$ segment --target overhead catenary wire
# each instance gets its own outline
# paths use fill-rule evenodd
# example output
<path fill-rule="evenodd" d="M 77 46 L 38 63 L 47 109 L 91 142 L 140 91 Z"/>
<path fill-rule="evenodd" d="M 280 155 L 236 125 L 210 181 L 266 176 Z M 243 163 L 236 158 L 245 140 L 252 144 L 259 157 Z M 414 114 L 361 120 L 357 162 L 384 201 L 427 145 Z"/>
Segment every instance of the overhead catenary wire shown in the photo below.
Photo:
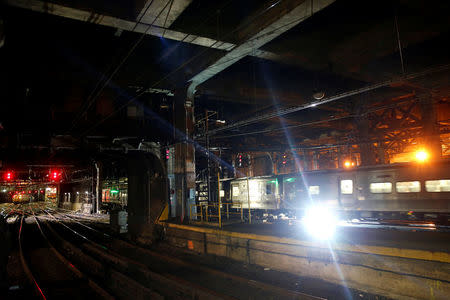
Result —
<path fill-rule="evenodd" d="M 163 82 L 172 75 L 188 66 L 191 62 L 198 58 L 202 55 L 214 48 L 217 43 L 224 43 L 221 41 L 216 41 L 193 57 L 187 60 L 174 70 L 165 75 L 164 77 L 152 84 L 145 88 L 139 93 L 133 97 L 121 106 L 99 121 L 81 134 L 82 136 L 89 132 L 113 116 L 131 103 L 135 101 L 143 95 L 149 89 L 153 88 L 159 84 Z M 264 9 L 258 14 L 253 17 L 246 22 L 243 23 L 223 36 L 224 40 L 232 34 L 243 27 L 247 26 L 253 22 L 261 15 L 272 8 L 279 4 L 282 0 L 278 0 Z M 290 22 L 261 35 L 256 35 L 254 38 L 246 40 L 246 42 L 255 40 L 271 34 L 275 31 L 284 27 L 303 20 L 311 16 L 303 16 L 294 20 Z M 247 53 L 242 55 L 223 62 L 219 65 L 225 64 L 231 61 L 242 58 L 248 55 Z M 185 38 L 183 38 L 180 42 L 184 41 L 191 34 L 186 34 Z"/>
<path fill-rule="evenodd" d="M 185 34 L 183 38 L 181 40 L 177 40 L 177 41 L 174 47 L 168 51 L 158 59 L 158 63 L 159 62 L 164 58 L 177 49 L 188 37 L 193 36 L 190 34 Z M 214 15 L 210 14 L 210 15 L 203 19 L 203 21 L 198 24 L 193 31 L 193 32 L 197 32 L 198 30 L 202 28 L 203 24 L 204 24 L 210 20 Z M 232 2 L 232 0 L 230 0 L 223 4 L 219 10 L 222 10 Z M 137 77 L 136 81 L 138 81 L 144 76 L 141 71 L 141 74 Z M 221 42 L 222 44 L 226 42 Z M 164 33 L 163 36 L 164 38 Z"/>
<path fill-rule="evenodd" d="M 405 68 L 404 64 L 403 53 L 400 36 L 398 24 L 398 21 L 397 12 L 394 17 L 395 26 L 397 42 L 398 44 L 399 56 L 401 64 L 402 74 L 405 74 Z"/>
<path fill-rule="evenodd" d="M 88 100 L 86 107 L 82 111 L 79 116 L 73 124 L 70 130 L 72 130 L 75 128 L 76 124 L 87 112 L 102 92 L 103 90 L 110 82 L 115 75 L 134 51 L 139 45 L 145 36 L 146 36 L 149 29 L 152 28 L 157 19 L 159 18 L 162 13 L 173 0 L 168 0 L 165 5 L 157 15 L 148 28 L 142 33 L 137 41 L 133 45 L 130 49 L 125 56 L 114 69 L 112 73 L 108 77 L 101 86 L 99 90 L 94 94 L 96 95 L 91 97 L 91 100 Z M 141 20 L 150 6 L 151 3 L 147 7 L 145 12 L 141 15 Z M 137 21 L 133 30 L 137 27 L 138 22 Z M 102 77 L 99 82 L 104 78 Z M 171 12 L 169 10 L 168 14 Z"/>
<path fill-rule="evenodd" d="M 363 93 L 383 87 L 387 87 L 399 83 L 434 73 L 444 71 L 450 69 L 450 64 L 447 64 L 427 69 L 423 71 L 414 73 L 378 83 L 342 93 L 316 101 L 306 103 L 301 105 L 278 110 L 265 114 L 240 121 L 234 123 L 220 128 L 214 129 L 209 132 L 209 135 L 214 135 L 219 132 L 236 128 L 273 118 L 278 117 L 303 110 L 308 109 L 345 98 Z"/>
<path fill-rule="evenodd" d="M 424 95 L 423 97 L 403 100 L 390 105 L 381 106 L 364 112 L 359 114 L 350 114 L 342 116 L 321 120 L 313 121 L 295 125 L 292 125 L 284 127 L 272 129 L 266 129 L 249 132 L 240 133 L 211 137 L 213 139 L 218 139 L 250 135 L 266 133 L 270 133 L 279 131 L 288 130 L 294 128 L 304 127 L 314 125 L 336 121 L 344 119 L 362 117 L 378 111 L 381 111 L 387 109 L 394 108 L 406 102 L 419 102 L 424 99 L 428 99 Z"/>
<path fill-rule="evenodd" d="M 76 125 L 76 123 L 82 118 L 84 111 L 88 108 L 86 108 L 89 104 L 91 100 L 98 88 L 102 82 L 106 77 L 106 75 L 102 75 L 88 96 L 86 101 L 85 101 L 80 109 L 80 111 L 77 115 L 72 122 L 72 126 L 70 130 L 73 130 Z M 132 32 L 136 29 L 138 24 L 140 23 L 147 12 L 149 8 L 153 2 L 153 0 L 152 0 L 147 6 L 137 22 L 135 24 L 132 30 L 131 29 Z M 105 73 L 105 74 L 110 72 L 114 65 L 112 62 L 108 67 Z"/>

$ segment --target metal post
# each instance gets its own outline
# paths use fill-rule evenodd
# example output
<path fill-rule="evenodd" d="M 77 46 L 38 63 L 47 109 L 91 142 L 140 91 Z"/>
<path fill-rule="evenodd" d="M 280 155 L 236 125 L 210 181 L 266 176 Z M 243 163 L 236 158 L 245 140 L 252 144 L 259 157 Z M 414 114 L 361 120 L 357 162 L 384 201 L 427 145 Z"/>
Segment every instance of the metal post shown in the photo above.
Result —
<path fill-rule="evenodd" d="M 204 206 L 200 205 L 201 217 L 201 222 L 203 222 L 203 207 Z"/>
<path fill-rule="evenodd" d="M 243 217 L 243 207 L 242 203 L 240 203 L 241 213 L 241 222 L 245 221 L 244 220 Z"/>
<path fill-rule="evenodd" d="M 209 142 L 210 144 L 208 133 L 209 127 L 208 110 L 205 110 L 205 128 L 206 140 L 207 160 L 207 178 L 208 198 L 208 203 L 210 203 L 212 201 L 211 196 L 211 184 L 210 180 L 211 176 L 210 171 L 210 157 Z"/>
<path fill-rule="evenodd" d="M 96 174 L 96 205 L 95 212 L 98 213 L 99 213 L 99 190 L 100 172 L 99 167 L 97 163 L 98 162 L 95 162 Z"/>
<path fill-rule="evenodd" d="M 229 205 L 227 202 L 226 206 L 227 214 L 227 218 L 229 221 Z"/>
<path fill-rule="evenodd" d="M 208 215 L 208 210 L 209 206 L 207 203 L 206 208 L 206 222 L 210 221 L 209 220 Z"/>
<path fill-rule="evenodd" d="M 249 224 L 251 224 L 251 217 L 250 202 L 249 187 L 249 180 L 247 175 L 246 179 L 247 183 L 247 192 L 248 208 L 248 214 Z"/>
<path fill-rule="evenodd" d="M 218 183 L 217 181 L 218 191 L 218 202 L 219 208 L 218 206 L 219 223 L 219 228 L 222 228 L 221 210 L 221 206 L 220 189 L 220 172 L 218 167 L 217 177 Z"/>

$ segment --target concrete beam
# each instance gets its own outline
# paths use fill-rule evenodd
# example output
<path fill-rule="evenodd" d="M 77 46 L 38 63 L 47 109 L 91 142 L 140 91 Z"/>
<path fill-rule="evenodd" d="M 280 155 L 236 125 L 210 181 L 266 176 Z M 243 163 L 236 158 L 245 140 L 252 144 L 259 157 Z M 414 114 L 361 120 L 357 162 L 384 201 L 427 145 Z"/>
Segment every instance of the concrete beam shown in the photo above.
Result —
<path fill-rule="evenodd" d="M 313 15 L 315 12 L 319 11 L 334 2 L 334 0 L 313 0 L 311 1 L 299 0 L 286 1 L 278 2 L 260 12 L 256 15 L 251 17 L 245 23 L 244 30 L 238 33 L 238 36 L 246 39 L 244 41 L 196 75 L 191 80 L 194 86 L 196 86 L 211 78 L 238 61 L 274 39 Z"/>
<path fill-rule="evenodd" d="M 132 31 L 158 37 L 164 36 L 164 38 L 210 48 L 227 51 L 232 50 L 236 45 L 234 44 L 196 35 L 172 30 L 165 28 L 141 22 L 135 22 L 122 19 L 89 11 L 74 8 L 57 4 L 50 3 L 38 0 L 5 0 L 4 2 L 8 5 L 30 10 L 37 12 L 44 13 L 76 20 L 119 29 L 119 30 Z M 260 50 L 256 50 L 251 55 L 264 59 L 275 60 L 282 60 L 276 54 L 269 52 Z"/>
<path fill-rule="evenodd" d="M 178 17 L 189 5 L 193 0 L 147 0 L 143 8 L 136 18 L 138 22 L 149 24 L 153 24 L 157 26 L 165 28 L 169 28 L 171 25 Z M 168 5 L 166 5 L 168 1 L 173 1 Z M 163 10 L 161 14 L 161 10 Z"/>

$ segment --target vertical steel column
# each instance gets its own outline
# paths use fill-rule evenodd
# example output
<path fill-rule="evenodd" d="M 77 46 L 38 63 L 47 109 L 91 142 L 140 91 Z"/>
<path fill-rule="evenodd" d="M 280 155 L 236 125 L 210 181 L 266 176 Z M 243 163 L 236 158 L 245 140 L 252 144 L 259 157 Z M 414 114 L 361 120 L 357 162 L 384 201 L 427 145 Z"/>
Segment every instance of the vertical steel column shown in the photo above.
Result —
<path fill-rule="evenodd" d="M 207 168 L 207 179 L 208 199 L 208 204 L 212 202 L 211 191 L 211 179 L 210 152 L 210 142 L 208 133 L 209 129 L 209 127 L 208 110 L 205 110 L 205 130 L 206 140 Z"/>
<path fill-rule="evenodd" d="M 379 164 L 385 164 L 386 162 L 386 158 L 383 141 L 379 140 L 377 144 L 378 144 L 377 151 L 378 156 Z"/>
<path fill-rule="evenodd" d="M 430 97 L 421 103 L 422 116 L 422 120 L 424 135 L 423 143 L 430 153 L 431 159 L 433 160 L 437 160 L 441 159 L 442 146 L 441 145 L 437 117 L 436 109 L 436 105 L 433 100 L 432 95 Z"/>
<path fill-rule="evenodd" d="M 359 140 L 363 142 L 359 145 L 361 161 L 361 165 L 372 165 L 376 164 L 376 156 L 375 149 L 370 141 L 370 136 L 369 123 L 369 119 L 366 117 L 360 117 L 357 122 L 359 129 Z"/>
<path fill-rule="evenodd" d="M 313 150 L 312 155 L 312 170 L 317 170 L 319 169 L 318 156 L 318 155 L 317 151 Z"/>
<path fill-rule="evenodd" d="M 221 208 L 221 204 L 220 189 L 220 171 L 218 167 L 217 178 L 218 194 L 218 207 L 219 223 L 219 227 L 222 228 Z"/>
<path fill-rule="evenodd" d="M 100 196 L 99 192 L 100 178 L 100 169 L 97 162 L 95 162 L 96 174 L 96 194 L 95 209 L 95 213 L 99 213 L 99 205 L 100 201 L 99 196 Z"/>
<path fill-rule="evenodd" d="M 248 173 L 246 178 L 247 186 L 247 192 L 248 208 L 248 214 L 249 224 L 251 224 L 251 210 L 250 199 L 249 188 L 249 184 Z"/>

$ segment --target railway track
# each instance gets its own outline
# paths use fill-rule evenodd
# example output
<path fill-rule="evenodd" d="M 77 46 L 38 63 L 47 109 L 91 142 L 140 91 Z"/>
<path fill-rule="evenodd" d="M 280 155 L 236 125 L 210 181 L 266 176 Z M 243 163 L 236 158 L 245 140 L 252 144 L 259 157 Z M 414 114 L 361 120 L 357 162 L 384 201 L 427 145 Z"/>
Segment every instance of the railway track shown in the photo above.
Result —
<path fill-rule="evenodd" d="M 26 275 L 38 298 L 43 299 L 59 299 L 63 298 L 78 299 L 92 298 L 113 299 L 109 294 L 81 272 L 69 261 L 55 249 L 44 233 L 33 211 L 31 211 L 35 223 L 26 227 L 24 223 L 24 214 L 20 219 L 20 226 L 18 234 L 19 252 L 21 264 Z"/>
<path fill-rule="evenodd" d="M 150 249 L 142 245 L 138 245 L 98 229 L 98 224 L 88 218 L 49 208 L 16 205 L 10 211 L 2 210 L 2 216 L 19 216 L 18 220 L 20 224 L 19 236 L 21 259 L 29 279 L 30 286 L 41 299 L 55 299 L 64 294 L 73 295 L 72 299 L 80 299 L 88 297 L 128 299 L 132 298 L 139 299 L 323 299 L 307 293 L 320 294 L 331 298 L 330 294 L 311 289 L 304 293 L 305 289 L 275 280 L 276 284 L 266 277 L 254 276 L 250 273 L 227 268 L 211 261 L 203 262 L 201 257 L 189 258 L 186 253 L 178 253 L 169 249 L 164 253 L 164 246 Z M 72 292 L 74 286 L 83 287 Z M 52 257 L 46 260 L 38 259 L 41 257 Z M 53 272 L 48 272 L 49 267 Z"/>
<path fill-rule="evenodd" d="M 85 254 L 97 258 L 123 274 L 132 275 L 140 284 L 151 287 L 160 294 L 172 298 L 217 299 L 323 299 L 311 295 L 289 290 L 265 283 L 224 272 L 204 266 L 198 265 L 146 249 L 122 240 L 114 238 L 83 223 L 68 215 L 55 215 L 47 209 L 46 213 L 54 221 L 45 225 L 55 238 L 60 239 L 62 235 L 68 240 L 61 246 L 69 248 L 68 244 L 77 245 Z"/>

